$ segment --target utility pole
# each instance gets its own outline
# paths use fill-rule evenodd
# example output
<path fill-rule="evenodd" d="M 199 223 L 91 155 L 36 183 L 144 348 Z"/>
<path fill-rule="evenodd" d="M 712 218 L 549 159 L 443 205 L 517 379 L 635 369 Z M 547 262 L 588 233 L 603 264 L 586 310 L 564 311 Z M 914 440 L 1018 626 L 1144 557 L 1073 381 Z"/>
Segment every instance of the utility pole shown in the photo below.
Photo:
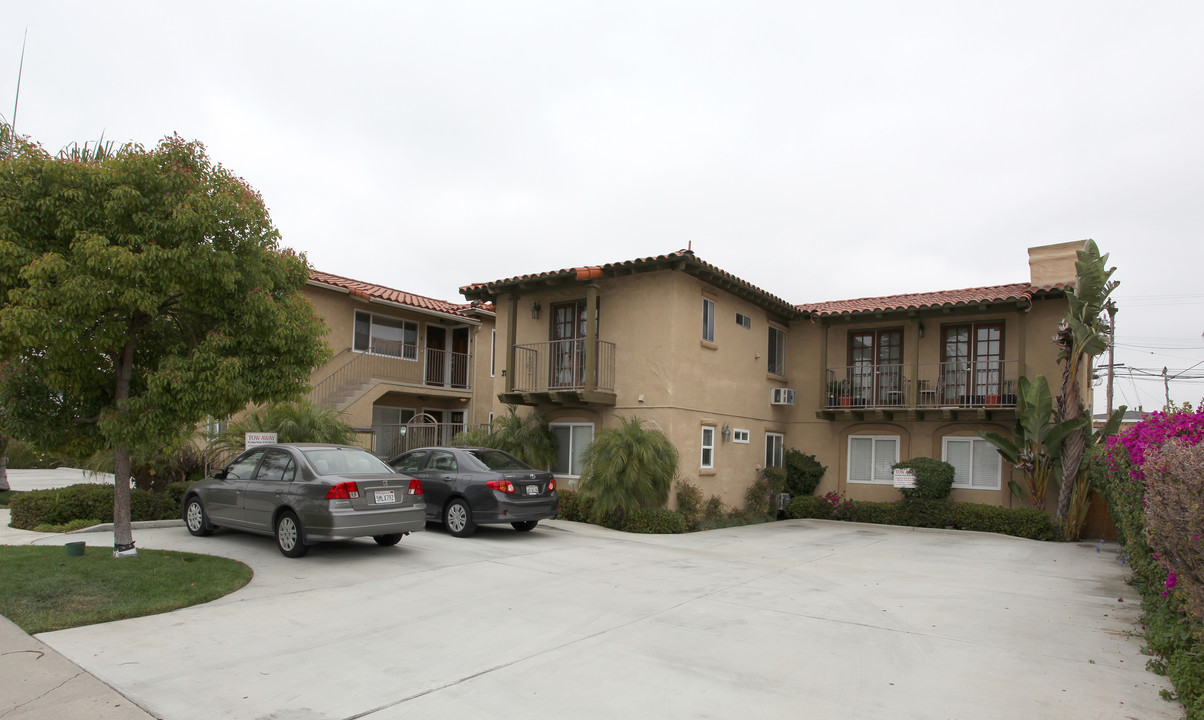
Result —
<path fill-rule="evenodd" d="M 1116 332 L 1115 325 L 1115 318 L 1117 310 L 1115 303 L 1110 301 L 1106 307 L 1109 318 L 1109 361 L 1106 398 L 1107 402 L 1107 417 L 1110 418 L 1113 412 L 1114 383 L 1115 369 L 1115 355 L 1114 357 Z"/>
<path fill-rule="evenodd" d="M 1170 408 L 1169 389 L 1169 384 L 1168 369 L 1164 366 L 1162 373 L 1164 380 L 1165 403 L 1164 408 Z"/>

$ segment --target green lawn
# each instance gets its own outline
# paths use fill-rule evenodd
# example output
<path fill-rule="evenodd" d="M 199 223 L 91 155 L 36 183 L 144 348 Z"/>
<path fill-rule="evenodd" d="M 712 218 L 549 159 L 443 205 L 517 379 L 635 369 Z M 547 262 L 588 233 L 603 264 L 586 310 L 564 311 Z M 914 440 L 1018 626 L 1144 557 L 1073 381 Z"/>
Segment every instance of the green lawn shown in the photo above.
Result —
<path fill-rule="evenodd" d="M 250 581 L 253 571 L 245 564 L 229 559 L 189 553 L 140 549 L 136 557 L 114 558 L 110 547 L 87 547 L 84 557 L 68 557 L 62 546 L 0 546 L 0 613 L 31 634 L 159 613 L 214 600 L 242 587 Z"/>

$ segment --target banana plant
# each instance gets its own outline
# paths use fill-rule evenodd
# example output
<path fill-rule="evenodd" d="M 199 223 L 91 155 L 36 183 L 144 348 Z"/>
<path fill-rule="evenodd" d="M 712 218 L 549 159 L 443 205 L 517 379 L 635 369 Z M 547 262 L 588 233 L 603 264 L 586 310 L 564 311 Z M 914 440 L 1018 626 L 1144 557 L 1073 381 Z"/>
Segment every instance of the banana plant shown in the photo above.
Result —
<path fill-rule="evenodd" d="M 1014 480 L 1009 482 L 1010 489 L 1017 498 L 1028 501 L 1035 508 L 1044 510 L 1047 491 L 1060 459 L 1059 452 L 1063 440 L 1067 435 L 1091 425 L 1089 418 L 1076 418 L 1061 422 L 1054 422 L 1054 401 L 1048 381 L 1044 376 L 1038 376 L 1031 381 L 1024 377 L 1019 378 L 1019 389 L 1016 420 L 1012 438 L 991 432 L 977 432 L 978 436 L 993 444 L 1004 460 L 1020 470 L 1023 480 L 1023 487 Z"/>

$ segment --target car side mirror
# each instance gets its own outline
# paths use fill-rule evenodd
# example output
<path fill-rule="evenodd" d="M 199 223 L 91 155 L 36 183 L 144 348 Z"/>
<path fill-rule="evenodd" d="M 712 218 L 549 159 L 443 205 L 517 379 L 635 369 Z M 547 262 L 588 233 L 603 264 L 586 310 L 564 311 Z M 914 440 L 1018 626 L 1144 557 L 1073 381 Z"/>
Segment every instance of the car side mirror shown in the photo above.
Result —
<path fill-rule="evenodd" d="M 214 472 L 213 477 L 216 479 L 227 479 L 228 474 L 226 469 L 221 469 Z"/>

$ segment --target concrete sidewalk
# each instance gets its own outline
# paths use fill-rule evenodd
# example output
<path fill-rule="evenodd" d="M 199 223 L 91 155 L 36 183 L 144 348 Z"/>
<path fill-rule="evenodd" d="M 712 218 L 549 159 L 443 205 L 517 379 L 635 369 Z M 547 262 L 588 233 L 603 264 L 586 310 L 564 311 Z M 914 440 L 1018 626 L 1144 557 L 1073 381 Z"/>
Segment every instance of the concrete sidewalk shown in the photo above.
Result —
<path fill-rule="evenodd" d="M 62 720 L 66 718 L 88 718 L 98 720 L 147 720 L 154 717 L 140 708 L 119 692 L 87 672 L 4 617 L 0 617 L 0 679 L 0 718 L 7 720 Z M 7 475 L 11 489 L 21 491 L 62 487 L 74 484 L 94 482 L 112 482 L 112 476 L 90 474 L 78 469 L 63 468 L 54 470 L 8 470 Z M 10 527 L 10 510 L 0 510 L 0 545 L 31 545 L 49 542 L 54 546 L 62 542 L 83 540 L 90 545 L 107 545 L 98 551 L 111 551 L 111 536 L 104 542 L 101 535 L 94 533 L 66 536 L 54 533 L 38 533 Z"/>

